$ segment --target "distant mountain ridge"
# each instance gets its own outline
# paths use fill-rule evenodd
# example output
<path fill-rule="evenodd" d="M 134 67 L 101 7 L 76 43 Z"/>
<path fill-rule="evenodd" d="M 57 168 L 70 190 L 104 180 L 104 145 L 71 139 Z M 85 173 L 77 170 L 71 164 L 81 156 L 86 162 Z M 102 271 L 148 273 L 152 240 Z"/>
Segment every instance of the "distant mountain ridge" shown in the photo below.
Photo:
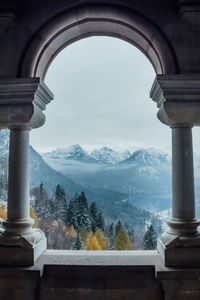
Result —
<path fill-rule="evenodd" d="M 152 166 L 159 165 L 166 165 L 170 164 L 171 160 L 169 157 L 170 156 L 166 153 L 159 152 L 154 149 L 150 148 L 151 149 L 139 149 L 134 152 L 133 153 L 130 157 L 122 161 L 121 164 L 127 164 L 134 163 Z"/>
<path fill-rule="evenodd" d="M 66 193 L 67 203 L 69 203 L 70 199 L 77 193 L 84 191 L 89 202 L 95 201 L 98 207 L 104 215 L 107 222 L 115 222 L 120 219 L 123 224 L 129 229 L 134 228 L 137 232 L 138 236 L 143 236 L 146 226 L 149 222 L 153 223 L 155 228 L 160 227 L 160 221 L 149 212 L 139 209 L 128 202 L 126 193 L 122 191 L 117 191 L 110 189 L 98 189 L 98 187 L 93 187 L 81 184 L 53 169 L 44 161 L 40 154 L 35 151 L 32 146 L 29 147 L 30 159 L 29 166 L 31 187 L 39 186 L 41 182 L 42 182 L 50 197 L 54 195 L 56 185 L 60 184 Z M 1 179 L 0 186 L 0 202 L 7 202 L 7 180 L 8 160 L 9 138 L 9 132 L 6 130 L 0 130 L 0 175 Z M 69 151 L 69 156 L 71 156 L 70 151 L 74 154 L 75 151 L 75 157 L 79 159 L 82 155 L 87 156 L 77 145 Z M 91 165 L 88 162 L 84 165 Z M 4 185 L 3 183 L 2 179 L 4 180 Z"/>
<path fill-rule="evenodd" d="M 110 148 L 104 146 L 98 150 L 93 150 L 90 155 L 92 157 L 96 160 L 101 162 L 106 163 L 116 164 L 124 160 L 129 158 L 131 155 L 129 151 L 121 152 L 121 153 L 114 150 Z"/>
<path fill-rule="evenodd" d="M 46 153 L 41 156 L 45 159 L 46 158 L 60 159 L 71 160 L 81 161 L 80 162 L 94 163 L 97 161 L 91 157 L 79 144 L 75 144 L 67 148 L 57 149 L 47 153 Z"/>
<path fill-rule="evenodd" d="M 74 160 L 82 162 L 100 163 L 111 164 L 116 164 L 124 160 L 129 158 L 131 155 L 129 151 L 128 150 L 124 152 L 118 152 L 110 148 L 106 147 L 105 146 L 99 149 L 100 150 L 95 149 L 89 154 L 78 144 L 74 144 L 67 148 L 57 149 L 47 153 L 45 153 L 41 156 L 45 159 L 51 158 L 56 159 Z"/>
<path fill-rule="evenodd" d="M 120 153 L 114 150 L 104 146 L 98 150 L 93 150 L 90 155 L 77 144 L 76 147 L 72 146 L 62 151 L 58 149 L 43 155 L 44 160 L 53 168 L 82 185 L 90 189 L 94 188 L 103 191 L 110 190 L 118 192 L 122 192 L 127 195 L 126 199 L 134 205 L 153 211 L 168 209 L 171 204 L 171 160 L 167 154 L 153 148 L 147 149 L 138 149 L 131 154 L 128 150 L 124 152 Z M 81 153 L 77 158 L 77 147 Z M 70 159 L 69 156 L 69 148 L 70 150 Z M 63 153 L 63 151 L 67 153 L 67 155 Z"/>
<path fill-rule="evenodd" d="M 67 148 L 58 149 L 42 154 L 42 157 L 47 160 L 49 159 L 53 159 L 72 160 L 82 162 L 101 163 L 113 165 L 126 163 L 126 164 L 138 161 L 138 162 L 142 163 L 146 163 L 152 165 L 159 163 L 161 164 L 165 163 L 169 163 L 170 161 L 169 155 L 167 153 L 163 153 L 158 150 L 152 148 L 148 149 L 139 149 L 135 151 L 131 154 L 129 150 L 123 152 L 119 152 L 108 147 L 104 146 L 99 149 L 94 149 L 90 154 L 85 151 L 78 143 Z"/>

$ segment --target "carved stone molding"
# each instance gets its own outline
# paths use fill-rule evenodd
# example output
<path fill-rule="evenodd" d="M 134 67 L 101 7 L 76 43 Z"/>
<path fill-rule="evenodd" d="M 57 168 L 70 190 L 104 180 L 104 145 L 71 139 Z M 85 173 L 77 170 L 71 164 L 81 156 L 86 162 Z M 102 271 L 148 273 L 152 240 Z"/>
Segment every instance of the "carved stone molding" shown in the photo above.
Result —
<path fill-rule="evenodd" d="M 43 81 L 39 78 L 18 78 L 16 79 L 1 79 L 0 82 L 0 128 L 15 128 L 13 127 L 37 128 L 43 125 L 45 121 L 45 117 L 43 113 L 45 109 L 47 104 L 53 99 L 53 95 Z"/>
<path fill-rule="evenodd" d="M 196 126 L 200 125 L 200 75 L 195 75 L 185 74 L 183 75 L 157 75 L 151 90 L 150 93 L 150 97 L 156 102 L 159 109 L 158 113 L 158 117 L 161 122 L 169 126 L 178 125 L 185 125 Z"/>

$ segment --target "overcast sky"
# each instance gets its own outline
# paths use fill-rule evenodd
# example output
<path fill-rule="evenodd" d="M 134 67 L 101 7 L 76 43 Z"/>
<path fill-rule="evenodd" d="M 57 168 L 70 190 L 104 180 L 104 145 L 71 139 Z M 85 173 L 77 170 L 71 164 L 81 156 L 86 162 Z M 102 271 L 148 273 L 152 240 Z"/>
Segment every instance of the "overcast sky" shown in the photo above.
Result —
<path fill-rule="evenodd" d="M 170 129 L 158 121 L 156 116 L 157 110 L 156 103 L 149 98 L 149 92 L 155 77 L 155 73 L 151 64 L 145 56 L 136 48 L 130 44 L 118 39 L 107 37 L 91 37 L 74 43 L 63 50 L 53 61 L 47 73 L 45 82 L 54 94 L 55 99 L 48 105 L 45 112 L 46 116 L 46 124 L 41 128 L 32 130 L 31 135 L 31 143 L 39 152 L 43 152 L 58 148 L 64 148 L 76 143 L 80 144 L 84 149 L 88 151 L 105 146 L 121 151 L 128 149 L 132 151 L 138 148 L 145 147 L 145 148 L 154 147 L 169 151 L 171 146 Z"/>

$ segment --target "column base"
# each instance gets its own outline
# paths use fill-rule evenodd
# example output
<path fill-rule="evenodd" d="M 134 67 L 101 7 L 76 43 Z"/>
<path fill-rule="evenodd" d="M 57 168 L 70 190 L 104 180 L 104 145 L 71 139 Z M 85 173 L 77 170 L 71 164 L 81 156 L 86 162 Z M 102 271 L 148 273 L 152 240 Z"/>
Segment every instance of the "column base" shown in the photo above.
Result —
<path fill-rule="evenodd" d="M 195 234 L 197 235 L 191 236 L 184 236 L 176 235 L 165 232 L 158 238 L 157 247 L 158 251 L 163 262 L 166 267 L 200 267 L 200 233 Z"/>
<path fill-rule="evenodd" d="M 47 243 L 46 238 L 44 234 L 41 230 L 37 229 L 32 229 L 29 233 L 19 236 L 20 235 L 10 236 L 5 234 L 5 232 L 0 233 L 0 265 L 13 266 L 32 266 L 41 255 L 47 248 Z"/>

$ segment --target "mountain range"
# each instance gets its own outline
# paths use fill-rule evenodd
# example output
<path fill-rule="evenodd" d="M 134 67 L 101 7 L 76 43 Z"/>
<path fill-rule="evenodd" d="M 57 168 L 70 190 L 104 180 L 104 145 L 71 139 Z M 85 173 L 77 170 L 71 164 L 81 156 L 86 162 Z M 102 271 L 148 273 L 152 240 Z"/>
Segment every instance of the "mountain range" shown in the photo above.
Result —
<path fill-rule="evenodd" d="M 119 193 L 123 192 L 126 196 L 126 200 L 138 207 L 141 207 L 153 211 L 168 209 L 171 205 L 171 162 L 168 155 L 154 149 L 139 149 L 131 154 L 128 150 L 121 153 L 104 146 L 98 150 L 93 150 L 89 155 L 81 146 L 76 144 L 65 149 L 59 149 L 43 154 L 42 157 L 51 167 L 89 189 L 95 188 L 102 191 L 111 190 Z"/>
<path fill-rule="evenodd" d="M 134 228 L 137 232 L 137 236 L 143 236 L 147 224 L 153 223 L 155 228 L 160 228 L 160 222 L 157 217 L 145 210 L 135 206 L 128 201 L 128 195 L 123 191 L 113 189 L 109 187 L 101 189 L 98 184 L 84 185 L 79 181 L 75 181 L 72 177 L 63 174 L 57 170 L 53 169 L 31 145 L 29 148 L 30 156 L 30 160 L 29 164 L 30 168 L 30 182 L 31 188 L 37 187 L 42 182 L 50 197 L 54 196 L 56 185 L 59 184 L 64 188 L 67 198 L 67 203 L 77 193 L 84 191 L 89 202 L 95 201 L 98 207 L 102 212 L 107 222 L 115 222 L 120 219 L 127 229 L 130 228 Z M 102 160 L 102 158 L 98 160 L 92 157 L 88 154 L 79 146 L 75 145 L 75 146 L 70 147 L 69 151 L 58 150 L 53 152 L 52 159 L 57 161 L 64 160 L 72 164 L 72 165 L 77 164 L 83 166 L 92 166 L 93 168 L 97 165 L 101 167 L 102 172 L 105 164 Z M 8 164 L 9 132 L 1 129 L 0 134 L 0 202 L 7 200 L 7 184 Z M 114 160 L 110 161 L 107 156 L 107 166 L 114 166 L 113 164 Z"/>
<path fill-rule="evenodd" d="M 171 157 L 166 153 L 152 148 L 148 149 L 138 149 L 131 154 L 128 150 L 124 152 L 120 153 L 107 147 L 103 147 L 98 150 L 96 149 L 89 154 L 79 145 L 77 144 L 64 149 L 58 149 L 42 155 L 43 159 L 51 166 L 62 174 L 71 178 L 89 189 L 97 189 L 99 193 L 106 193 L 109 189 L 112 194 L 115 190 L 115 197 L 119 193 L 123 193 L 122 200 L 133 205 L 150 211 L 154 213 L 160 212 L 171 209 L 171 200 L 172 196 L 171 185 Z M 195 189 L 197 217 L 200 217 L 200 155 L 194 153 Z"/>

